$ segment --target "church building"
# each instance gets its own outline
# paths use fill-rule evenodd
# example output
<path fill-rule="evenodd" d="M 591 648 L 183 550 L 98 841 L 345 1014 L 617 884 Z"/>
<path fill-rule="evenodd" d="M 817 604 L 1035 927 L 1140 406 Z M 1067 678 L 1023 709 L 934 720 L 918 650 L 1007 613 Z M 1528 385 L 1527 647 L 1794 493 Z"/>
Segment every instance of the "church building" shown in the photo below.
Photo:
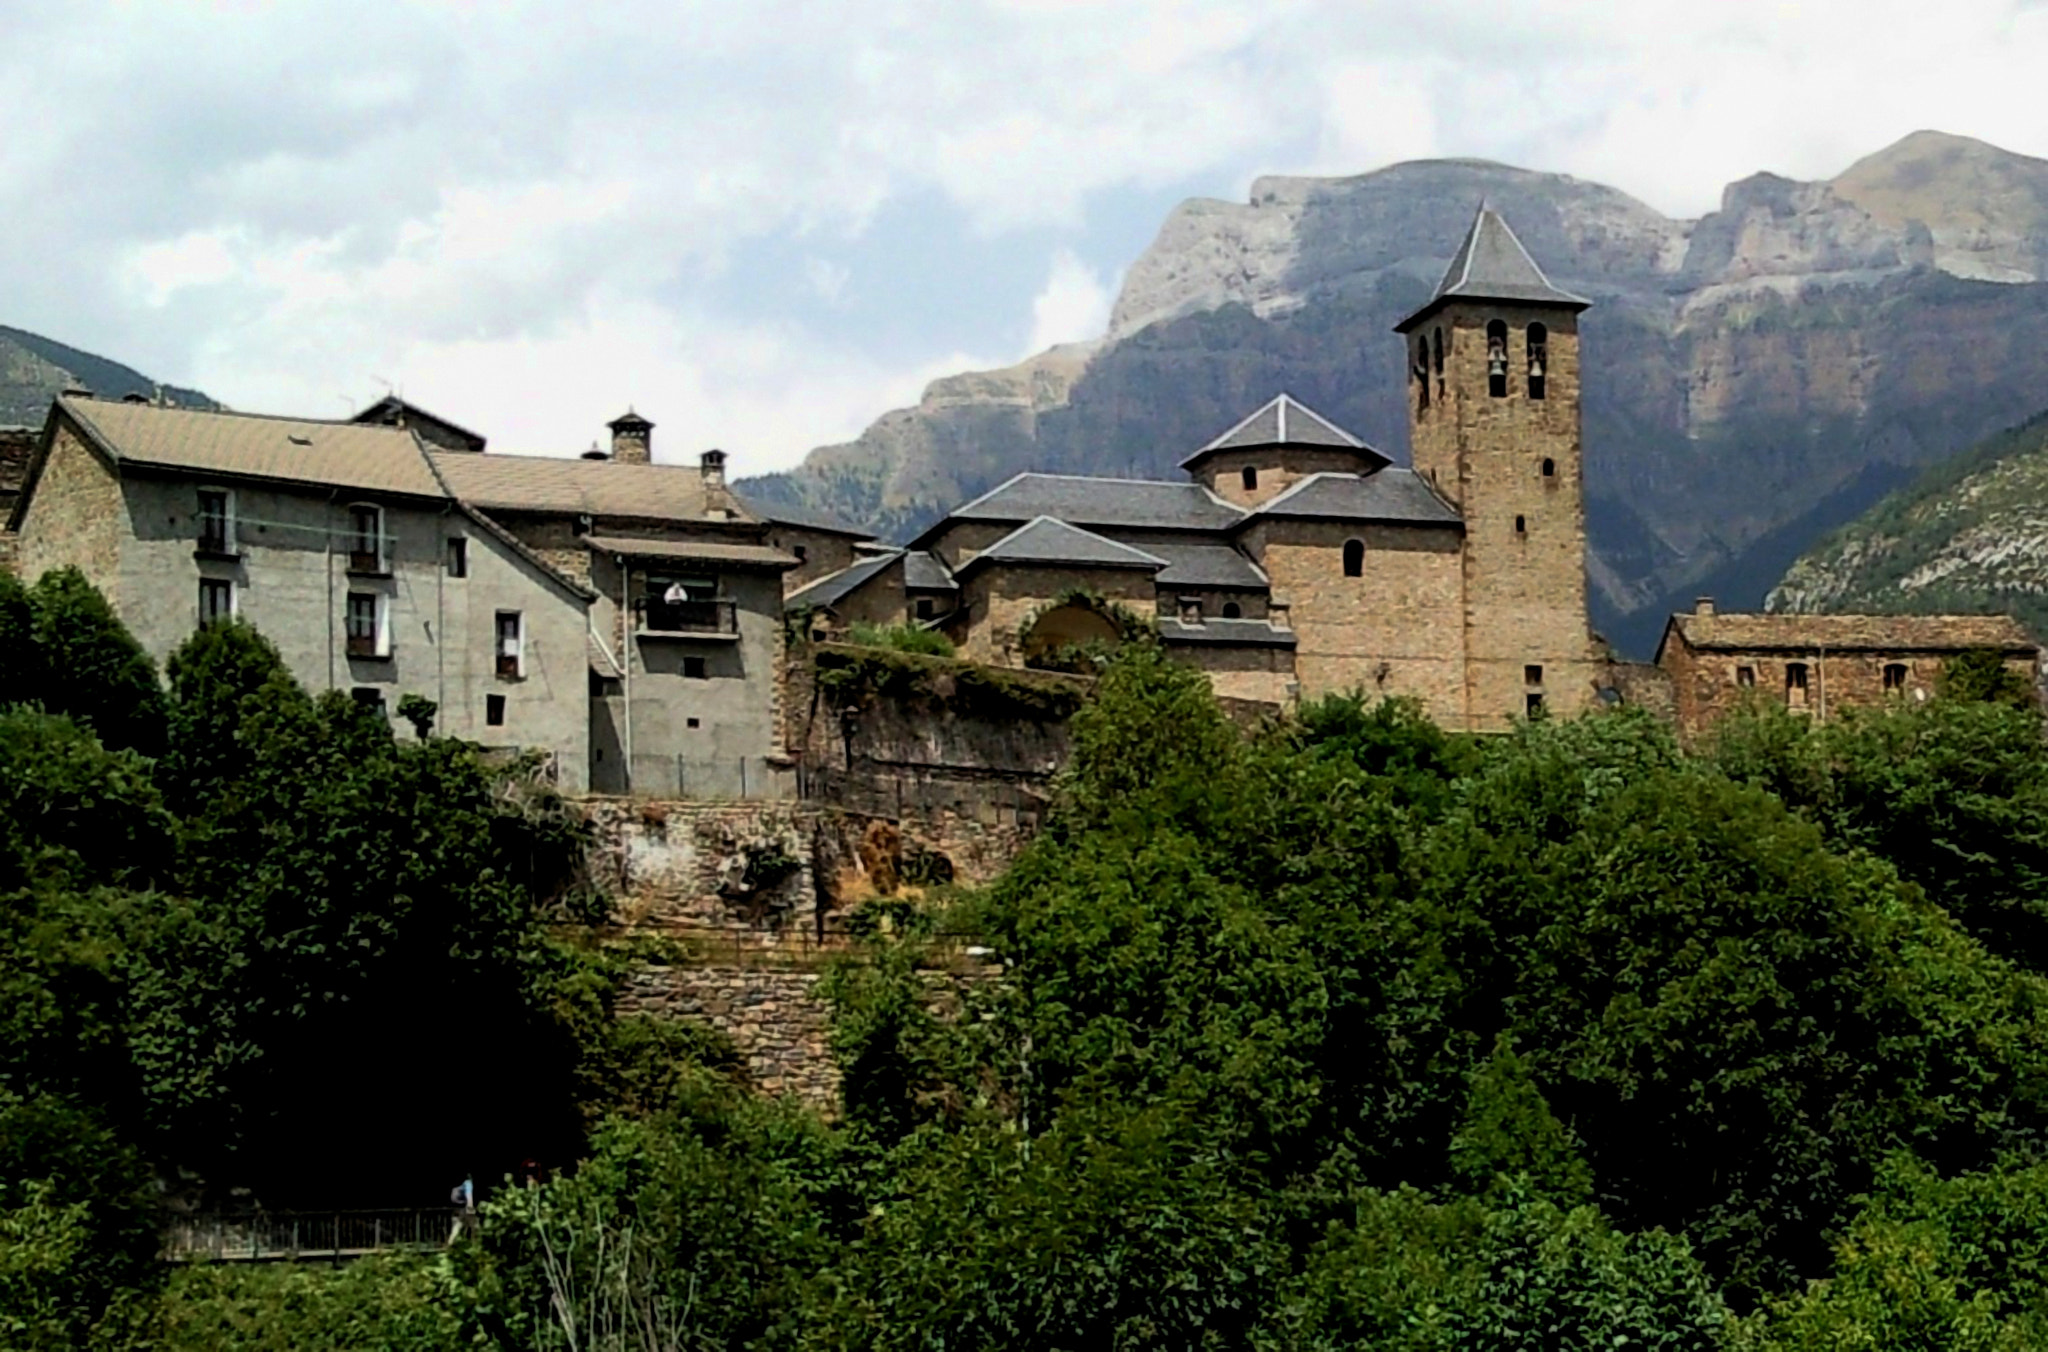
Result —
<path fill-rule="evenodd" d="M 1496 211 L 1483 206 L 1432 297 L 1398 325 L 1408 360 L 1411 468 L 1402 466 L 1284 392 L 1191 454 L 1180 482 L 1023 473 L 955 510 L 901 550 L 878 551 L 793 593 L 785 604 L 825 629 L 859 621 L 920 624 L 947 633 L 967 658 L 1011 665 L 1046 665 L 1074 645 L 1116 642 L 1133 616 L 1153 624 L 1169 652 L 1209 674 L 1218 694 L 1284 706 L 1338 690 L 1414 697 L 1446 728 L 1489 732 L 1542 710 L 1573 714 L 1593 703 L 1606 665 L 1588 628 L 1577 318 L 1590 302 L 1554 287 Z"/>

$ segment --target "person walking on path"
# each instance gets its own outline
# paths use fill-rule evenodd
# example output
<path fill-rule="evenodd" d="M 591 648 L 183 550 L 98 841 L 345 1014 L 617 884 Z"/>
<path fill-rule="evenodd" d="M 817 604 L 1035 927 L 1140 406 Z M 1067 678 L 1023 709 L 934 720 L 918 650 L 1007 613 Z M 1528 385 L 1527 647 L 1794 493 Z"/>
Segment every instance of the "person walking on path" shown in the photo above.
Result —
<path fill-rule="evenodd" d="M 452 1245 L 466 1227 L 474 1223 L 474 1189 L 472 1176 L 466 1174 L 461 1183 L 451 1190 L 450 1203 L 457 1208 L 448 1242 Z"/>

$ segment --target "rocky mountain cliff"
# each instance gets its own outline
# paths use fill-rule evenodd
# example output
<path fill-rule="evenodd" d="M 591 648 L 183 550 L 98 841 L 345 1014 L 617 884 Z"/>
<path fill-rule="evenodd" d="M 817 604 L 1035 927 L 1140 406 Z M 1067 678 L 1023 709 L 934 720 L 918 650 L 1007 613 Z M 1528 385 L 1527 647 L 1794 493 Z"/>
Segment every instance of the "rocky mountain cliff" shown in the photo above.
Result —
<path fill-rule="evenodd" d="M 133 393 L 154 397 L 160 387 L 144 375 L 128 367 L 22 330 L 0 326 L 0 426 L 42 427 L 53 397 L 69 387 L 82 386 L 103 397 L 117 398 Z M 161 386 L 162 395 L 170 402 L 190 407 L 211 408 L 218 406 L 199 391 Z"/>
<path fill-rule="evenodd" d="M 1861 611 L 1880 613 L 2011 613 L 2038 636 L 2048 636 L 2048 413 L 1994 436 L 1937 467 L 1798 559 L 1766 600 L 1770 609 L 1804 612 Z"/>
<path fill-rule="evenodd" d="M 1672 220 L 1611 187 L 1479 161 L 1416 161 L 1347 179 L 1271 178 L 1257 181 L 1247 202 L 1191 201 L 1176 210 L 1131 269 L 1103 339 L 1046 352 L 1015 367 L 934 381 L 917 407 L 888 413 L 854 442 L 819 449 L 797 470 L 747 484 L 760 498 L 822 508 L 899 537 L 1021 469 L 1170 477 L 1178 458 L 1284 388 L 1399 458 L 1406 450 L 1402 348 L 1389 327 L 1428 294 L 1482 197 L 1494 202 L 1558 283 L 1598 302 L 1584 319 L 1587 469 L 1596 623 L 1628 651 L 1647 652 L 1667 611 L 1702 591 L 1752 605 L 1801 550 L 1931 464 L 2035 411 L 2048 371 L 2048 163 L 1931 131 L 1914 135 L 1821 184 L 1761 174 L 1727 187 L 1720 209 L 1696 221 Z"/>

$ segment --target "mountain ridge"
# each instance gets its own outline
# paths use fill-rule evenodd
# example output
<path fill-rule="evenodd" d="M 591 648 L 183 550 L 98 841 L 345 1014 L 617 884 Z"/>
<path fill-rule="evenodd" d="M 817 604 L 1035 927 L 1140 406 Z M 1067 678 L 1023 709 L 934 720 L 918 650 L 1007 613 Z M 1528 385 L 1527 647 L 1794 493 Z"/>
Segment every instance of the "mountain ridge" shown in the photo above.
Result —
<path fill-rule="evenodd" d="M 1837 527 L 1920 469 L 2033 411 L 2032 391 L 2048 372 L 2048 163 L 1942 133 L 1916 133 L 1823 182 L 1759 173 L 1727 185 L 1718 208 L 1695 220 L 1668 218 L 1621 190 L 1586 180 L 1471 159 L 1406 162 L 1343 178 L 1260 177 L 1243 203 L 1194 198 L 1169 213 L 1152 245 L 1129 268 L 1103 337 L 1006 368 L 935 380 L 917 406 L 890 411 L 853 441 L 818 449 L 798 469 L 747 483 L 761 498 L 828 510 L 899 537 L 1021 469 L 1172 477 L 1177 459 L 1283 387 L 1401 461 L 1406 454 L 1403 364 L 1392 321 L 1428 294 L 1482 197 L 1499 208 L 1556 282 L 1597 302 L 1586 318 L 1586 468 L 1596 622 L 1627 649 L 1646 651 L 1665 613 L 1710 583 L 1734 603 L 1758 600 L 1806 540 L 1781 537 Z M 1950 202 L 1952 184 L 1983 185 L 1983 201 L 1968 211 Z"/>

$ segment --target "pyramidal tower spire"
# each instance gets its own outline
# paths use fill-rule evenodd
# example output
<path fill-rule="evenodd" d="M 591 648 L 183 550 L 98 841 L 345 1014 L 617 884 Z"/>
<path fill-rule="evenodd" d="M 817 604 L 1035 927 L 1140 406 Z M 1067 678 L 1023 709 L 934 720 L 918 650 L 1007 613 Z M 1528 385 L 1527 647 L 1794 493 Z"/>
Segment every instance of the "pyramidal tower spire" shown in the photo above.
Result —
<path fill-rule="evenodd" d="M 1397 332 L 1407 333 L 1451 300 L 1514 302 L 1564 308 L 1576 313 L 1590 307 L 1591 301 L 1560 289 L 1552 283 L 1496 209 L 1482 199 L 1472 223 L 1429 301 L 1395 327 Z"/>

